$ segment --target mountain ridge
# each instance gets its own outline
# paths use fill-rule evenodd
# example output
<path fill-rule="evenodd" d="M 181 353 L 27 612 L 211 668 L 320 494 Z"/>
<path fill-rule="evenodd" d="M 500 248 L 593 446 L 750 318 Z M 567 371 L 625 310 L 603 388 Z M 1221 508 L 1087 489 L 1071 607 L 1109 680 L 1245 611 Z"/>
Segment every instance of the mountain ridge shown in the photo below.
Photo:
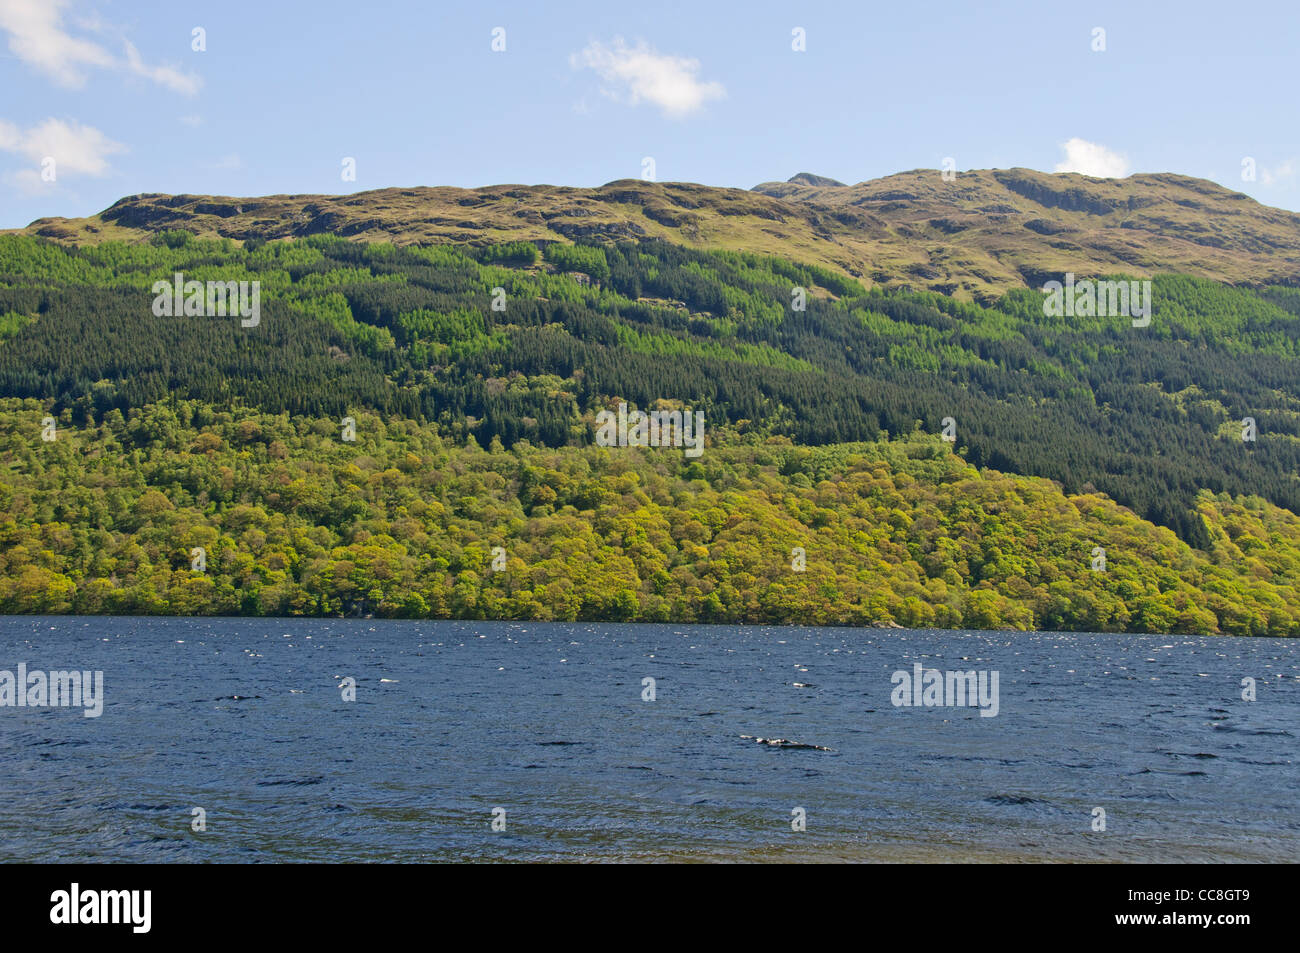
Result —
<path fill-rule="evenodd" d="M 287 194 L 253 197 L 150 193 L 126 196 L 98 214 L 83 218 L 43 218 L 14 231 L 70 244 L 145 240 L 160 231 L 177 229 L 240 241 L 284 239 L 330 232 L 353 240 L 402 244 L 611 241 L 657 238 L 684 245 L 771 254 L 832 268 L 870 284 L 911 288 L 988 301 L 1015 287 L 1033 286 L 1067 271 L 1085 275 L 1178 272 L 1238 285 L 1295 284 L 1300 273 L 1300 215 L 1268 206 L 1210 181 L 1169 173 L 1139 173 L 1122 180 L 1015 169 L 962 171 L 949 182 L 936 170 L 912 170 L 850 186 L 809 172 L 749 189 L 623 179 L 594 188 L 509 184 L 469 188 L 444 186 L 380 189 L 342 195 Z"/>

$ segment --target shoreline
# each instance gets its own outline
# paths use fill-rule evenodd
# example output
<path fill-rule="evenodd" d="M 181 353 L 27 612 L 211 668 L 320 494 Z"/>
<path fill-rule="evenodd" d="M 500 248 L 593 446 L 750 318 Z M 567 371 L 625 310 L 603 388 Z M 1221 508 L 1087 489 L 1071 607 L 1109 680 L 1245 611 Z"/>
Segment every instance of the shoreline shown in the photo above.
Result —
<path fill-rule="evenodd" d="M 179 621 L 215 621 L 234 622 L 264 620 L 270 622 L 325 622 L 421 624 L 560 625 L 583 626 L 597 625 L 639 628 L 670 626 L 703 628 L 817 630 L 849 630 L 877 632 L 1032 635 L 1068 635 L 1264 640 L 1289 641 L 1300 637 L 1281 635 L 1234 635 L 1227 633 L 1177 633 L 1128 630 L 1093 631 L 1051 629 L 911 627 L 896 624 L 880 625 L 826 624 L 790 622 L 733 622 L 661 621 L 507 619 L 362 617 L 329 615 L 183 615 L 163 614 L 129 615 L 104 613 L 52 614 L 0 614 L 0 621 L 35 620 L 96 620 L 117 619 L 139 621 L 156 620 Z"/>

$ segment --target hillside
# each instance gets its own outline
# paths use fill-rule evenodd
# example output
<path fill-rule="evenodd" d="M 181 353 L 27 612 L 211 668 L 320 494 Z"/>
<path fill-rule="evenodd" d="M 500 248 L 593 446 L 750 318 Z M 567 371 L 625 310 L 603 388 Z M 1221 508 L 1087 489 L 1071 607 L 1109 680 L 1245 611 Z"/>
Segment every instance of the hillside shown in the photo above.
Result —
<path fill-rule="evenodd" d="M 1067 495 L 1051 482 L 971 468 L 935 437 L 811 449 L 781 443 L 717 445 L 699 462 L 666 450 L 458 446 L 431 428 L 380 415 L 360 414 L 355 445 L 337 440 L 337 420 L 220 410 L 196 401 L 153 405 L 73 430 L 51 445 L 30 440 L 43 412 L 35 402 L 0 401 L 0 457 L 9 467 L 0 488 L 0 612 L 220 615 L 376 615 L 382 617 L 831 624 L 1300 636 L 1300 519 L 1258 499 L 1202 494 L 1197 504 L 1212 537 L 1205 551 L 1196 550 L 1096 493 Z M 1108 555 L 1104 572 L 1093 568 L 1098 546 Z M 203 571 L 192 568 L 196 547 L 205 554 Z"/>
<path fill-rule="evenodd" d="M 662 242 L 574 245 L 411 246 L 351 242 L 335 236 L 248 245 L 172 232 L 145 246 L 113 243 L 68 248 L 21 236 L 0 241 L 0 396 L 39 399 L 74 422 L 171 398 L 241 403 L 271 412 L 341 416 L 362 409 L 439 423 L 448 436 L 563 446 L 593 442 L 595 413 L 621 399 L 648 410 L 661 402 L 703 410 L 713 427 L 816 445 L 939 432 L 946 417 L 957 421 L 957 444 L 974 464 L 1057 480 L 1071 493 L 1096 488 L 1197 545 L 1209 541 L 1193 503 L 1199 489 L 1258 496 L 1300 513 L 1300 292 L 1282 287 L 1251 291 L 1184 276 L 1156 277 L 1151 326 L 1138 329 L 1126 318 L 1050 318 L 1043 314 L 1042 293 L 1021 289 L 989 308 L 927 293 L 869 290 L 831 270 L 727 251 L 696 251 Z M 248 332 L 235 319 L 159 317 L 151 312 L 152 284 L 178 271 L 203 279 L 257 280 L 261 288 L 261 322 Z M 805 310 L 791 309 L 791 287 L 809 289 Z M 1241 420 L 1256 420 L 1259 439 L 1242 442 Z"/>
<path fill-rule="evenodd" d="M 1300 289 L 1295 288 L 1296 218 L 1191 179 L 1147 175 L 1114 182 L 1016 172 L 972 173 L 950 185 L 925 172 L 850 187 L 809 173 L 755 191 L 627 182 L 596 189 L 390 190 L 343 197 L 132 197 L 90 220 L 44 220 L 0 243 L 0 611 L 312 614 L 795 622 L 1300 635 Z M 1153 274 L 1149 325 L 1121 316 L 1051 316 L 1034 284 L 1055 268 L 1105 276 Z M 600 418 L 626 403 L 633 410 L 698 413 L 708 423 L 699 460 L 676 450 L 596 447 Z M 179 273 L 196 282 L 257 283 L 259 319 L 156 308 L 155 285 Z M 915 287 L 919 257 L 973 277 L 953 295 Z M 210 554 L 209 569 L 186 568 L 194 546 Z M 508 571 L 488 566 L 494 546 L 506 548 Z M 807 551 L 804 571 L 791 568 L 794 547 Z"/>
<path fill-rule="evenodd" d="M 690 247 L 751 251 L 832 268 L 871 285 L 929 290 L 988 303 L 1013 287 L 1036 286 L 1049 275 L 1176 272 L 1236 284 L 1292 284 L 1300 273 L 1300 215 L 1259 205 L 1249 197 L 1204 180 L 1163 173 L 1110 180 L 1016 169 L 963 172 L 947 183 L 936 170 L 918 170 L 852 186 L 807 173 L 747 190 L 623 179 L 598 188 L 508 185 L 479 188 L 391 188 L 346 195 L 284 195 L 255 198 L 150 194 L 127 197 L 97 215 L 85 219 L 41 218 L 22 232 L 67 243 L 93 243 L 107 240 L 142 241 L 161 230 L 182 229 L 201 236 L 270 240 L 330 233 L 363 242 L 482 244 L 516 241 L 634 241 L 656 238 Z"/>

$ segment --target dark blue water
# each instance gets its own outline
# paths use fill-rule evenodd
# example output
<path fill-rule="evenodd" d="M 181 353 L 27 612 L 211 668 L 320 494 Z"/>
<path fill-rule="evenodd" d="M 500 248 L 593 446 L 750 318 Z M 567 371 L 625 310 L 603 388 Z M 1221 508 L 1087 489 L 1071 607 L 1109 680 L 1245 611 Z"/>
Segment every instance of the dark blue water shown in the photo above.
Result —
<path fill-rule="evenodd" d="M 1300 725 L 1300 644 L 1293 641 L 1074 634 L 587 624 L 9 617 L 0 619 L 0 668 L 103 670 L 106 700 L 101 718 L 85 718 L 79 709 L 0 708 L 0 859 L 47 861 L 336 861 L 714 859 L 1293 861 L 1300 853 L 1296 736 Z M 976 708 L 902 708 L 891 705 L 891 674 L 918 661 L 932 668 L 999 671 L 999 714 L 981 718 Z M 344 676 L 357 679 L 356 701 L 345 702 L 337 685 Z M 1241 679 L 1257 679 L 1257 701 L 1242 701 Z M 191 831 L 193 807 L 206 810 L 207 832 Z M 656 678 L 656 701 L 642 701 L 644 677 Z M 748 735 L 832 749 L 771 746 Z M 790 829 L 795 807 L 806 811 L 807 830 Z M 505 809 L 505 831 L 492 831 L 493 808 Z M 1091 830 L 1097 807 L 1105 809 L 1106 831 Z"/>

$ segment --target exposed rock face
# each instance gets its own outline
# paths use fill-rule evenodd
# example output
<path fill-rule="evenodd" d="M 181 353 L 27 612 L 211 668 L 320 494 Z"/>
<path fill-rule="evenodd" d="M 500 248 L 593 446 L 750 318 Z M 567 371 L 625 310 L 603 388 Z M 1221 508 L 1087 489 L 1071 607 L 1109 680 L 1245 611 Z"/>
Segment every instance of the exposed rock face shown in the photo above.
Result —
<path fill-rule="evenodd" d="M 816 175 L 809 173 L 801 172 L 787 180 L 789 183 L 812 186 L 844 186 L 845 184 L 834 179 Z"/>

